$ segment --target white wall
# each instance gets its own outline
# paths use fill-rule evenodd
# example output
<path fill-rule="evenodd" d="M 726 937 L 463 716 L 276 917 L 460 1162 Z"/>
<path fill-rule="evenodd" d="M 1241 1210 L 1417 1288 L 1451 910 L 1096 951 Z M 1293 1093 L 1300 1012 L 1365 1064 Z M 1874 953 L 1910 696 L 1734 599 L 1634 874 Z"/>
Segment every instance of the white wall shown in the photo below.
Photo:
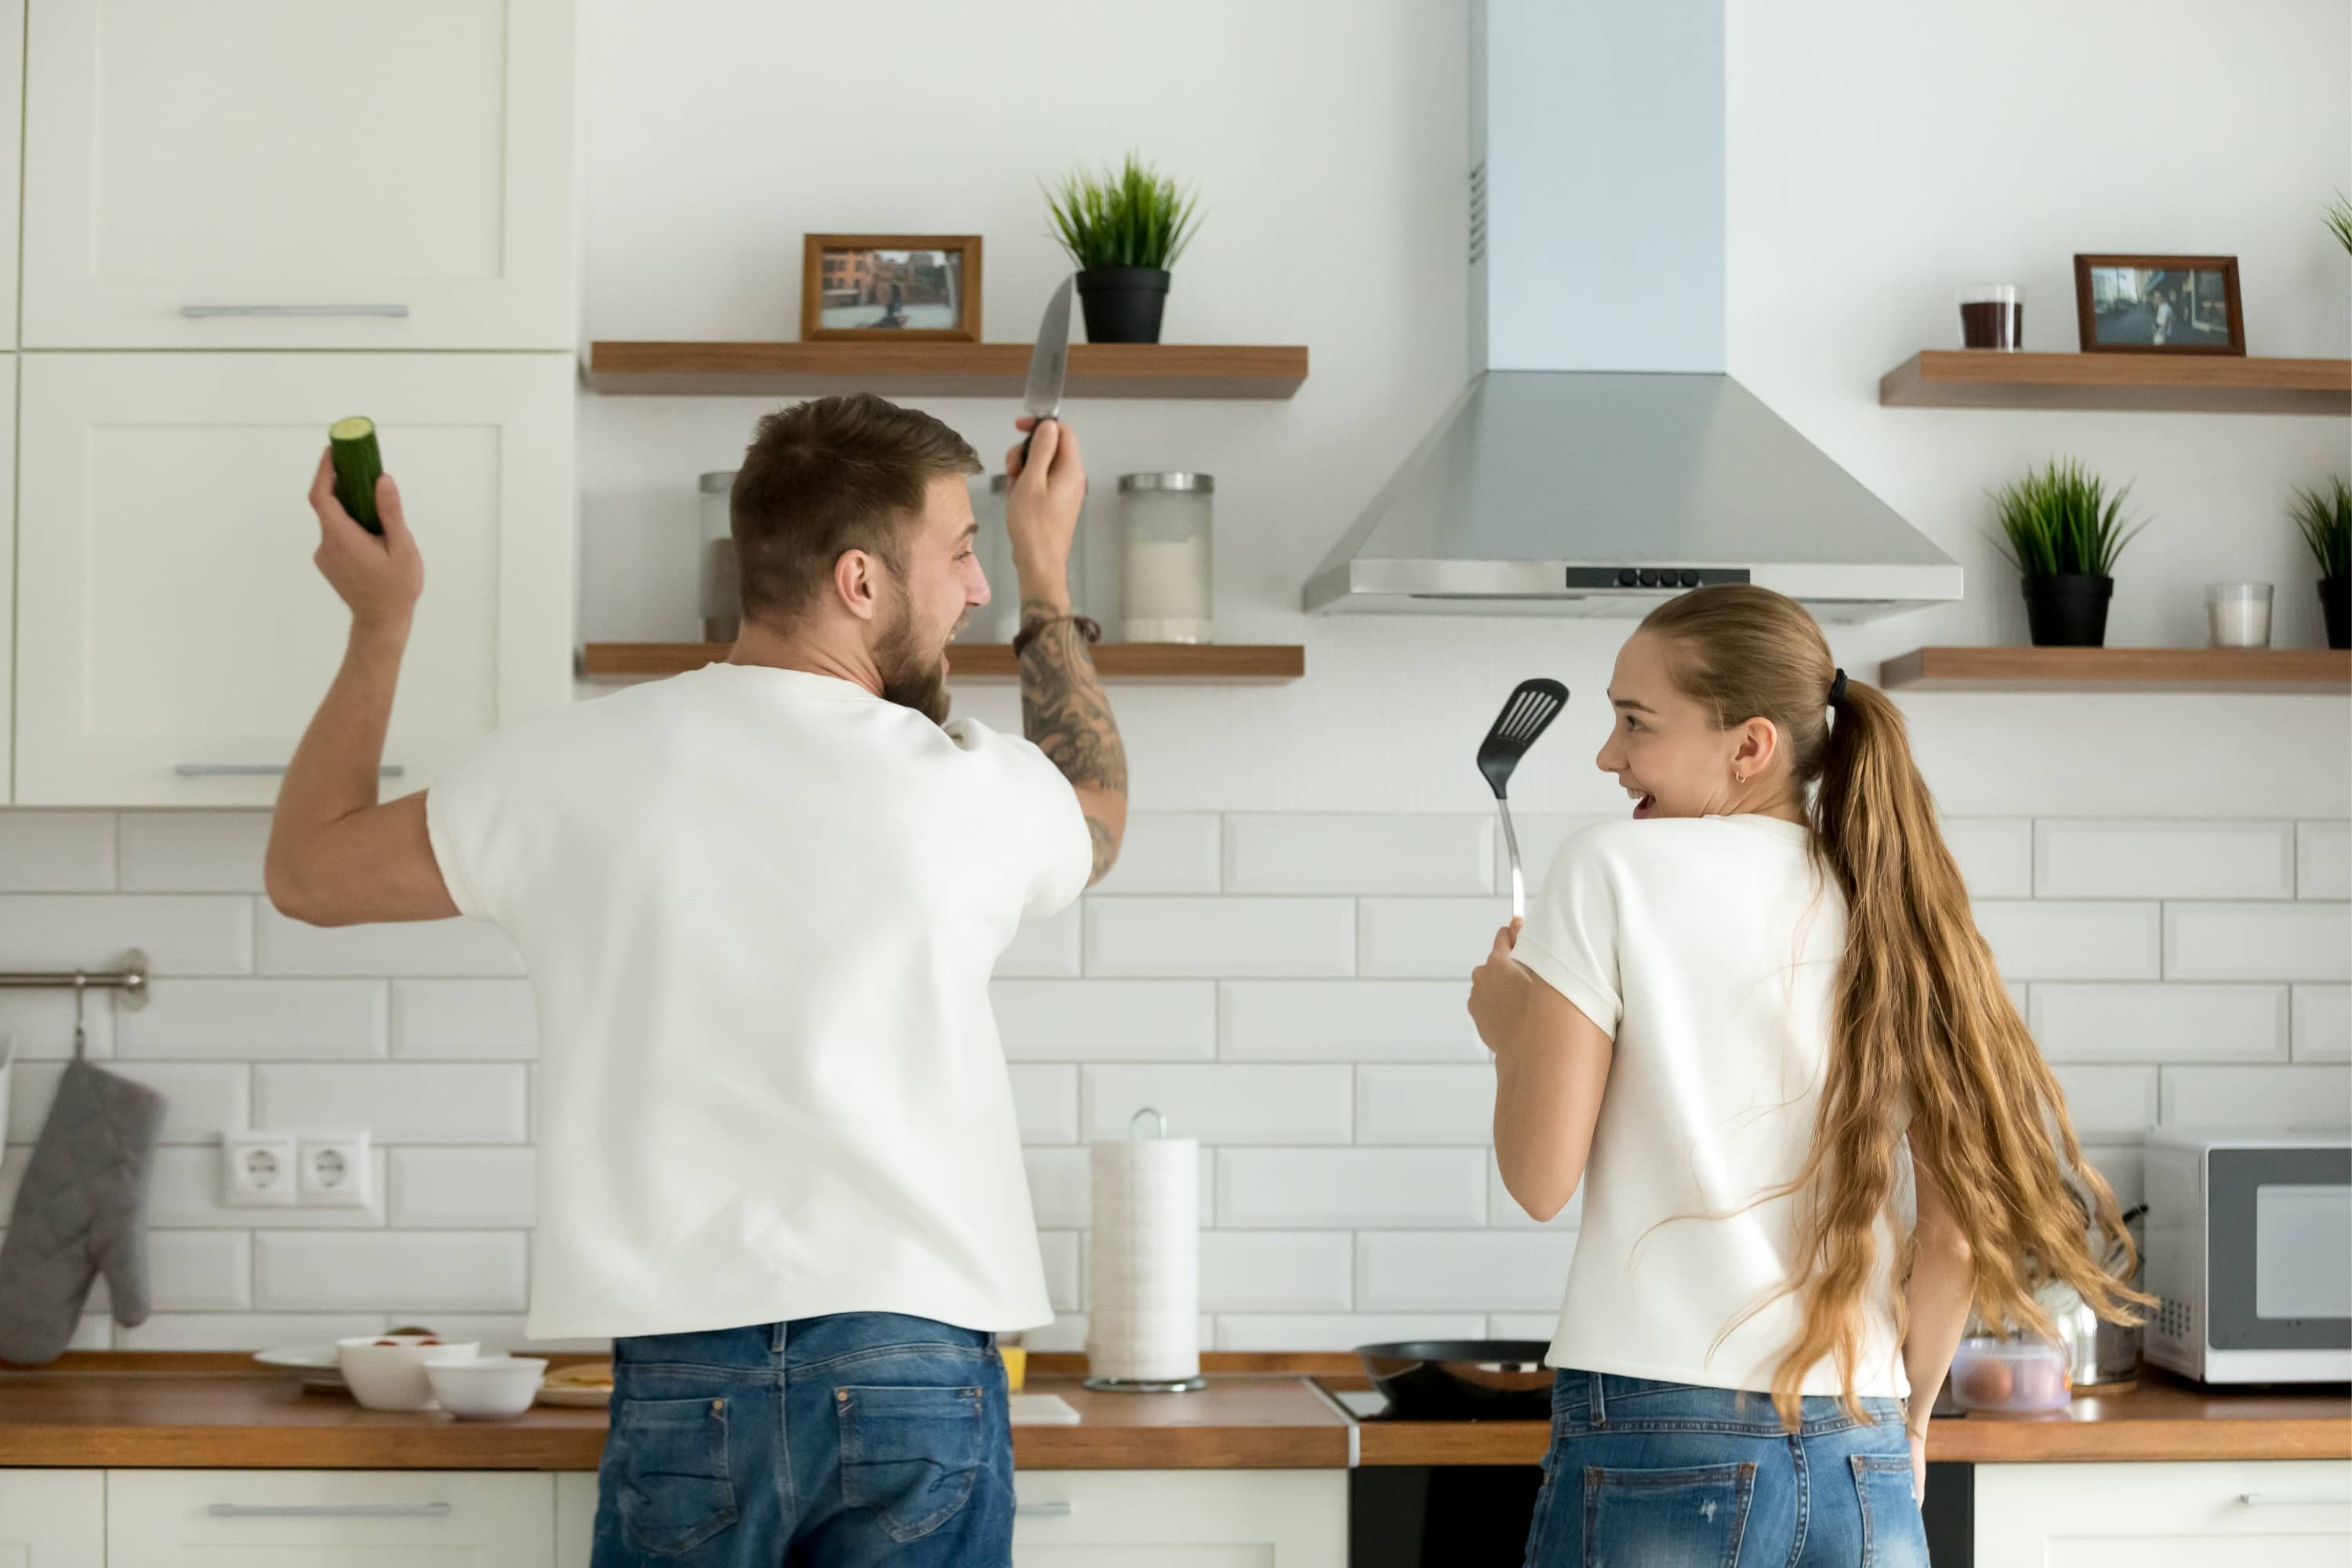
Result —
<path fill-rule="evenodd" d="M 1485 1172 L 1481 1055 L 1462 1030 L 1459 983 L 1501 908 L 1475 742 L 1514 679 L 1554 672 L 1578 700 L 1515 783 L 1535 856 L 1581 813 L 1624 809 L 1590 762 L 1619 624 L 1301 617 L 1298 584 L 1458 389 L 1465 366 L 1465 8 L 1456 0 L 1194 0 L 1181 5 L 909 2 L 829 30 L 810 5 L 587 0 L 585 331 L 590 338 L 792 338 L 803 232 L 978 232 L 987 237 L 986 336 L 1024 340 L 1057 271 L 1035 181 L 1134 147 L 1203 187 L 1208 220 L 1170 300 L 1171 340 L 1307 342 L 1314 374 L 1293 402 L 1074 405 L 1097 475 L 1181 465 L 1218 474 L 1220 624 L 1231 639 L 1305 641 L 1309 676 L 1281 689 L 1117 689 L 1141 813 L 1118 879 L 1071 916 L 1024 934 L 999 991 L 1057 1295 L 1077 1305 L 1083 1136 L 1146 1096 L 1205 1126 L 1215 1152 L 1206 1273 L 1223 1343 L 1340 1344 L 1410 1330 L 1539 1330 L 1573 1242 L 1517 1219 Z M 1732 372 L 1969 567 L 1965 603 L 1835 635 L 1855 676 L 1922 642 L 2021 641 L 2018 600 L 1986 542 L 1986 489 L 2053 453 L 2074 453 L 2133 491 L 2154 525 L 2126 556 L 2112 641 L 2198 642 L 2205 581 L 2251 576 L 2279 584 L 2279 642 L 2319 640 L 2310 575 L 2283 511 L 2287 487 L 2352 464 L 2341 419 L 1879 409 L 1876 378 L 1917 348 L 1955 342 L 1957 284 L 2021 281 L 2032 347 L 2073 346 L 2070 255 L 2077 249 L 2236 252 L 2254 353 L 2347 353 L 2352 266 L 2318 223 L 2320 205 L 2352 184 L 2351 22 L 2339 0 L 2266 0 L 2229 12 L 2168 0 L 2130 11 L 1987 0 L 1964 7 L 1735 0 L 1729 34 Z M 159 1194 L 163 1313 L 130 1344 L 271 1342 L 405 1319 L 514 1331 L 532 1056 L 508 953 L 460 929 L 361 931 L 304 949 L 257 906 L 257 818 L 0 814 L 0 962 L 69 921 L 90 951 L 157 950 L 155 1006 L 98 1049 L 178 1091 L 184 1114 Z M 1920 695 L 1906 704 L 1996 946 L 2105 1163 L 2128 1189 L 2143 1129 L 2193 1104 L 2233 1119 L 2340 1118 L 2352 1093 L 2348 706 L 2339 699 Z M 733 465 L 764 400 L 582 396 L 583 635 L 607 639 L 691 635 L 696 473 Z M 393 1201 L 354 1226 L 260 1226 L 203 1202 L 205 1127 L 298 1103 L 377 1124 Z M 46 1059 L 20 1067 L 4 1204 L 61 1041 L 57 999 L 0 996 L 0 1024 Z M 988 450 L 1008 437 L 1009 400 L 929 404 Z M 959 693 L 964 708 L 1012 728 L 1013 695 L 1001 687 Z"/>

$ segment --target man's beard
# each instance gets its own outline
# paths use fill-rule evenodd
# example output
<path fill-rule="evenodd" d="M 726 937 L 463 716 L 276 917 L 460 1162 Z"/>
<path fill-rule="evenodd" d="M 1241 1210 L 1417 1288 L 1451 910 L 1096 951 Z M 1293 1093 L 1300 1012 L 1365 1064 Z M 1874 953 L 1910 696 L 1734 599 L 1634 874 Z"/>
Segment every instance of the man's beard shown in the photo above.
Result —
<path fill-rule="evenodd" d="M 952 639 L 953 632 L 938 646 L 926 648 L 917 626 L 908 595 L 901 589 L 895 593 L 896 618 L 876 645 L 875 655 L 884 699 L 924 714 L 936 724 L 944 725 L 951 707 L 942 667 L 946 641 Z"/>

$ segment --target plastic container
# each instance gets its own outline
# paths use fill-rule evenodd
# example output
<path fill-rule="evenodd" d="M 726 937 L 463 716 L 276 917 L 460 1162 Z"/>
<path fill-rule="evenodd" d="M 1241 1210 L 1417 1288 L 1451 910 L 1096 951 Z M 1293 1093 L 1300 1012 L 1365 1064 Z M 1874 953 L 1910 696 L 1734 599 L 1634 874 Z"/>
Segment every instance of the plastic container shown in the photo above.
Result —
<path fill-rule="evenodd" d="M 1021 626 L 1022 592 L 1013 563 L 1006 521 L 1006 495 L 1010 476 L 997 473 L 982 485 L 976 476 L 971 482 L 971 496 L 979 530 L 973 545 L 991 591 L 991 604 L 975 613 L 954 641 L 962 644 L 1010 643 Z M 1089 510 L 1083 510 L 1073 538 L 1068 564 L 1067 585 L 1076 611 L 1101 618 L 1103 613 L 1089 592 L 1089 584 L 1098 574 L 1091 560 Z"/>
<path fill-rule="evenodd" d="M 1949 1382 L 1955 1401 L 1969 1411 L 2034 1413 L 2065 1408 L 2072 1397 L 2066 1351 L 2062 1346 L 2041 1341 L 1972 1338 L 1962 1341 L 1953 1361 Z"/>
<path fill-rule="evenodd" d="M 698 479 L 698 512 L 700 548 L 698 605 L 706 642 L 733 642 L 740 629 L 740 598 L 739 572 L 731 533 L 730 500 L 735 470 L 706 472 Z"/>

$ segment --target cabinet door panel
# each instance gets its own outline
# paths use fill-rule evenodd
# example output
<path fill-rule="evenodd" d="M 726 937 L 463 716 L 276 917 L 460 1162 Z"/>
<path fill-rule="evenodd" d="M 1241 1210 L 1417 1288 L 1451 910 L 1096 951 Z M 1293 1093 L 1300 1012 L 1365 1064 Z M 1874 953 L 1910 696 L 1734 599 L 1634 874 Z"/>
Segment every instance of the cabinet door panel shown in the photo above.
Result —
<path fill-rule="evenodd" d="M 229 1563 L 272 1568 L 553 1568 L 553 1482 L 549 1475 L 488 1472 L 121 1469 L 106 1472 L 110 1568 L 210 1568 Z"/>
<path fill-rule="evenodd" d="M 1345 1470 L 1195 1470 L 1162 1471 L 1022 1471 L 1014 1477 L 1017 1503 L 1013 1555 L 1014 1568 L 1343 1568 L 1348 1553 L 1347 1478 Z"/>
<path fill-rule="evenodd" d="M 572 341 L 572 24 L 570 0 L 404 0 L 393 7 L 351 0 L 77 0 L 32 9 L 26 187 L 26 342 L 41 347 L 242 347 L 564 348 Z M 201 314 L 247 308 L 329 314 Z"/>
<path fill-rule="evenodd" d="M 105 1552 L 103 1471 L 9 1468 L 0 1470 L 0 1564 L 7 1568 L 103 1568 Z"/>
<path fill-rule="evenodd" d="M 275 798 L 275 776 L 230 771 L 283 766 L 339 662 L 350 616 L 312 565 L 318 527 L 304 497 L 330 422 L 355 411 L 372 415 L 425 559 L 425 582 L 386 742 L 387 795 L 422 786 L 472 739 L 569 697 L 572 366 L 568 356 L 164 355 L 27 355 L 22 500 L 39 525 L 20 531 L 21 604 L 17 672 L 18 800 L 24 804 L 253 805 Z"/>
<path fill-rule="evenodd" d="M 1979 1465 L 1975 1475 L 1976 1550 L 1979 1563 L 2039 1563 L 2048 1568 L 2339 1568 L 2352 1558 L 2352 1463 L 2334 1461 Z"/>

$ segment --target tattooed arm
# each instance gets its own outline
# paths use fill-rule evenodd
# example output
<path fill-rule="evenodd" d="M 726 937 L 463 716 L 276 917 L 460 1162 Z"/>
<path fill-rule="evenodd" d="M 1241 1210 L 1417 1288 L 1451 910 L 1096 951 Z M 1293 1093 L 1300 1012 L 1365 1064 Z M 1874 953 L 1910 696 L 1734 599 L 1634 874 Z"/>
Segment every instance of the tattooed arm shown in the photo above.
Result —
<path fill-rule="evenodd" d="M 1022 596 L 1022 621 L 1055 620 L 1025 647 L 1019 669 L 1024 732 L 1071 783 L 1094 843 L 1091 883 L 1107 875 L 1118 855 L 1127 818 L 1128 773 L 1123 743 L 1083 636 L 1064 617 L 1071 614 L 1066 562 L 1087 483 L 1076 437 L 1060 421 L 1049 421 L 1036 430 L 1026 474 L 1018 447 L 1008 454 L 1008 471 L 1016 480 L 1008 489 L 1007 521 Z"/>

